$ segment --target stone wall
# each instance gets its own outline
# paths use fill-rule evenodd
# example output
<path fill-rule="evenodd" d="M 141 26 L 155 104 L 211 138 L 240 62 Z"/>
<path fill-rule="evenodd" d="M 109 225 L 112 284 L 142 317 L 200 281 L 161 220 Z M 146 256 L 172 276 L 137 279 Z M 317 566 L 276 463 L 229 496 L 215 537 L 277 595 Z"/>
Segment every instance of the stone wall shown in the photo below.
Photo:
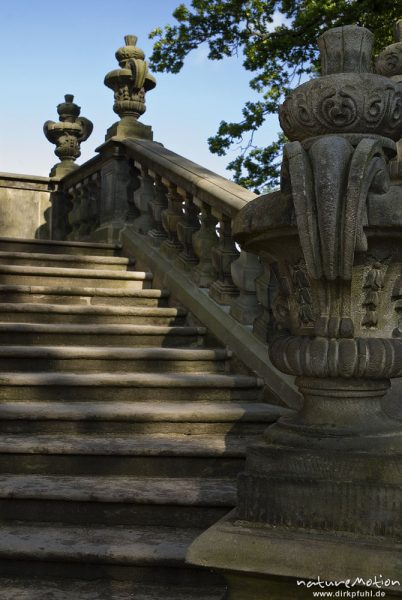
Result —
<path fill-rule="evenodd" d="M 5 237 L 33 238 L 48 239 L 51 215 L 51 190 L 50 179 L 46 177 L 4 173 L 0 173 L 0 236 Z"/>

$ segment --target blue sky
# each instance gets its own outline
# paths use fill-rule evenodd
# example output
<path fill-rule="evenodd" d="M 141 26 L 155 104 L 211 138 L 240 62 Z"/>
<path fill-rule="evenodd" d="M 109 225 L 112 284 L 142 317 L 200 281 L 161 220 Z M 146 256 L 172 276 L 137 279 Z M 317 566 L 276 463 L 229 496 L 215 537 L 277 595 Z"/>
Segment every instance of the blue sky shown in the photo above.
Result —
<path fill-rule="evenodd" d="M 148 39 L 149 32 L 156 27 L 175 22 L 171 14 L 181 0 L 68 0 L 64 2 L 45 0 L 14 0 L 2 4 L 0 31 L 1 78 L 2 86 L 0 121 L 0 171 L 41 175 L 46 175 L 57 159 L 53 153 L 54 147 L 46 139 L 42 131 L 43 124 L 47 119 L 57 120 L 56 107 L 66 93 L 74 94 L 75 100 L 81 107 L 81 114 L 94 122 L 94 130 L 91 136 L 82 146 L 82 155 L 77 162 L 81 163 L 93 156 L 95 148 L 102 143 L 107 129 L 117 118 L 113 111 L 113 92 L 103 85 L 104 74 L 118 66 L 114 54 L 117 48 L 124 44 L 124 34 L 138 35 L 138 45 L 150 56 L 153 42 Z M 247 83 L 252 75 L 241 68 L 242 56 L 221 61 L 207 61 L 207 46 L 201 46 L 189 56 L 181 73 L 177 75 L 156 73 L 157 87 L 147 95 L 147 111 L 141 120 L 153 127 L 155 140 L 162 143 L 168 148 L 223 175 L 231 176 L 225 169 L 226 164 L 236 155 L 236 151 L 223 158 L 209 154 L 207 138 L 215 133 L 221 119 L 236 120 L 241 119 L 241 107 L 252 95 Z M 258 143 L 268 143 L 276 134 L 278 125 L 273 120 L 259 135 Z"/>

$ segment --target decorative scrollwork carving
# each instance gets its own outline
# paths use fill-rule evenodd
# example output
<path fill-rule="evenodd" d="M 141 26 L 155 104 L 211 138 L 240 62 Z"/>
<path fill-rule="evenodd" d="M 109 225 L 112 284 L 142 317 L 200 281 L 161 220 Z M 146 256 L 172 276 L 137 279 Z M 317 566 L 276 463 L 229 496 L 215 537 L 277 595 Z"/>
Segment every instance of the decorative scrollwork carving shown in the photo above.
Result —
<path fill-rule="evenodd" d="M 319 105 L 318 118 L 330 127 L 342 128 L 350 126 L 354 124 L 358 117 L 357 102 L 353 95 L 354 90 L 352 89 L 350 94 L 342 90 L 334 88 L 330 89 L 325 94 Z"/>
<path fill-rule="evenodd" d="M 384 136 L 385 135 L 395 140 L 402 136 L 401 114 L 402 110 L 402 93 L 397 84 L 382 76 L 362 73 L 342 73 L 307 82 L 288 96 L 280 109 L 280 120 L 282 128 L 290 140 L 303 140 L 313 136 L 340 133 L 373 133 Z"/>
<path fill-rule="evenodd" d="M 385 48 L 378 56 L 376 60 L 376 71 L 380 74 L 388 77 L 392 77 L 398 75 L 402 72 L 402 41 L 397 42 Z"/>

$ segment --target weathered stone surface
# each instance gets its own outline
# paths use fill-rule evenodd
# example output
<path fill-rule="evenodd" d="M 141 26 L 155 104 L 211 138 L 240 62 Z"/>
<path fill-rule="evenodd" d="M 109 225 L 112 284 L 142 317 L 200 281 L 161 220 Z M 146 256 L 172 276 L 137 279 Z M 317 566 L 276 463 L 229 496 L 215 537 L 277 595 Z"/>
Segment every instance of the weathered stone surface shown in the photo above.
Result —
<path fill-rule="evenodd" d="M 2 420 L 11 420 L 52 421 L 63 420 L 80 421 L 84 420 L 103 421 L 115 421 L 122 422 L 134 420 L 136 422 L 163 422 L 178 423 L 182 422 L 215 423 L 229 422 L 234 423 L 239 421 L 272 423 L 287 410 L 262 403 L 244 402 L 246 403 L 234 402 L 224 404 L 212 401 L 201 404 L 195 404 L 188 401 L 159 403 L 151 406 L 141 402 L 115 402 L 111 405 L 104 400 L 100 400 L 95 406 L 89 402 L 75 402 L 71 404 L 59 402 L 55 402 L 50 405 L 46 402 L 4 402 L 0 407 L 0 415 Z"/>
<path fill-rule="evenodd" d="M 12 285 L 0 285 L 0 297 L 5 302 L 40 302 L 44 304 L 75 304 L 88 305 L 139 306 L 165 306 L 169 295 L 168 290 L 146 289 L 132 290 L 111 288 L 89 287 L 74 286 L 74 288 L 67 286 Z"/>
<path fill-rule="evenodd" d="M 3 525 L 0 534 L 0 597 L 59 600 L 124 599 L 130 592 L 145 600 L 174 597 L 216 600 L 224 594 L 224 586 L 210 588 L 220 579 L 183 565 L 185 552 L 191 540 L 233 506 L 235 499 L 234 478 L 243 465 L 246 446 L 284 411 L 259 401 L 263 381 L 230 367 L 231 351 L 200 346 L 207 333 L 206 327 L 185 325 L 172 327 L 144 323 L 186 318 L 186 309 L 156 305 L 167 298 L 167 291 L 126 287 L 127 283 L 151 285 L 151 273 L 122 270 L 131 266 L 130 260 L 107 255 L 120 251 L 118 247 L 87 244 L 0 240 L 0 270 L 2 275 L 0 315 L 0 503 Z M 102 577 L 108 592 L 96 583 L 88 587 L 84 580 Z M 6 323 L 7 318 L 33 320 L 29 323 Z M 115 583 L 116 579 L 130 580 L 130 584 Z M 118 319 L 120 324 L 106 324 L 109 319 Z M 58 584 L 55 577 L 71 578 Z M 75 319 L 86 320 L 81 324 L 71 324 Z M 97 249 L 106 256 L 95 256 Z"/>
<path fill-rule="evenodd" d="M 22 237 L 15 238 L 7 236 L 8 237 L 0 237 L 0 248 L 2 251 L 15 252 L 38 253 L 63 254 L 81 254 L 85 253 L 86 256 L 108 256 L 115 257 L 121 249 L 121 244 L 109 244 L 93 242 L 67 241 L 60 241 L 51 239 L 25 239 Z"/>
<path fill-rule="evenodd" d="M 152 276 L 149 272 L 133 271 L 129 272 L 103 269 L 54 268 L 48 266 L 0 265 L 0 271 L 2 283 L 40 284 L 45 285 L 51 282 L 57 284 L 73 285 L 77 283 L 82 286 L 113 287 L 118 285 L 132 289 L 141 289 L 144 287 L 149 286 Z"/>
<path fill-rule="evenodd" d="M 36 323 L 0 323 L 0 341 L 9 344 L 11 334 L 15 343 L 26 344 L 76 345 L 86 344 L 91 345 L 98 344 L 110 346 L 134 345 L 143 347 L 148 346 L 162 345 L 166 347 L 199 346 L 207 330 L 203 327 L 135 325 L 56 324 Z"/>
<path fill-rule="evenodd" d="M 305 401 L 299 413 L 283 417 L 265 431 L 264 441 L 249 448 L 245 472 L 238 477 L 238 508 L 227 524 L 217 525 L 195 542 L 189 553 L 190 562 L 237 572 L 228 575 L 231 599 L 243 598 L 242 591 L 250 585 L 247 598 L 264 598 L 263 580 L 269 591 L 272 579 L 279 576 L 331 580 L 367 574 L 369 568 L 394 577 L 400 554 L 401 471 L 399 460 L 402 447 L 401 415 L 388 412 L 386 396 L 390 378 L 401 375 L 402 357 L 398 319 L 399 282 L 402 260 L 400 245 L 402 222 L 400 215 L 401 187 L 391 186 L 388 163 L 395 155 L 395 141 L 401 136 L 401 111 L 402 89 L 398 81 L 370 73 L 371 33 L 362 27 L 350 26 L 327 31 L 319 40 L 324 75 L 301 86 L 289 94 L 281 110 L 281 125 L 291 142 L 285 146 L 280 192 L 251 201 L 234 221 L 234 233 L 243 249 L 259 255 L 274 277 L 277 289 L 271 305 L 273 325 L 269 332 L 269 354 L 275 367 L 294 376 Z M 385 560 L 380 535 L 396 542 Z M 266 577 L 251 583 L 248 572 Z M 339 535 L 348 536 L 354 545 L 342 544 Z M 206 544 L 213 549 L 210 556 L 205 555 Z M 290 586 L 284 596 L 293 598 Z M 394 587 L 400 594 L 402 586 L 399 582 Z M 301 560 L 293 555 L 297 547 Z"/>
<path fill-rule="evenodd" d="M 202 322 L 207 323 L 209 327 L 225 345 L 231 348 L 247 367 L 254 371 L 263 379 L 270 394 L 271 401 L 278 396 L 278 400 L 274 400 L 293 408 L 300 405 L 300 399 L 298 393 L 294 390 L 290 379 L 273 369 L 266 352 L 266 346 L 246 329 L 218 307 L 216 303 L 194 285 L 170 262 L 163 257 L 154 249 L 149 247 L 132 232 L 127 228 L 121 236 L 128 253 L 136 256 L 138 260 L 152 268 L 153 272 L 157 273 L 164 287 L 168 287 L 181 302 Z"/>
<path fill-rule="evenodd" d="M 27 238 L 48 238 L 50 233 L 51 209 L 51 201 L 52 193 L 49 178 L 31 176 L 0 173 L 0 208 L 2 216 L 0 226 L 0 236 Z"/>
<path fill-rule="evenodd" d="M 92 122 L 84 117 L 80 117 L 80 107 L 73 102 L 74 96 L 67 93 L 65 96 L 65 102 L 58 105 L 57 110 L 59 117 L 59 122 L 46 121 L 43 127 L 44 133 L 48 140 L 56 145 L 55 153 L 62 161 L 55 165 L 50 172 L 50 177 L 55 177 L 60 178 L 77 168 L 75 161 L 80 155 L 80 144 L 88 138 L 92 132 L 93 126 Z"/>
<path fill-rule="evenodd" d="M 29 256 L 22 252 L 9 252 L 0 250 L 0 264 L 13 265 L 22 264 L 26 266 L 45 266 L 86 268 L 93 268 L 124 270 L 135 264 L 135 260 L 123 257 L 111 257 L 63 254 L 35 253 L 31 252 Z"/>
<path fill-rule="evenodd" d="M 222 600 L 222 587 L 197 588 L 186 586 L 167 586 L 144 584 L 138 584 L 127 582 L 98 580 L 86 582 L 81 580 L 66 581 L 62 579 L 43 580 L 22 582 L 14 579 L 2 580 L 2 587 L 0 594 L 0 600 L 130 600 L 134 599 L 139 600 Z"/>
<path fill-rule="evenodd" d="M 150 127 L 138 122 L 138 118 L 145 112 L 145 94 L 156 86 L 156 82 L 153 76 L 149 73 L 147 64 L 144 59 L 145 55 L 141 49 L 136 46 L 137 38 L 132 35 L 126 35 L 125 40 L 126 45 L 115 52 L 120 68 L 112 71 L 107 74 L 104 81 L 105 85 L 114 91 L 114 104 L 113 109 L 122 119 L 107 131 L 106 140 L 116 136 L 122 139 L 129 138 L 152 139 L 152 131 Z"/>
<path fill-rule="evenodd" d="M 240 323 L 251 325 L 254 321 L 261 313 L 261 307 L 259 306 L 256 294 L 256 278 L 261 275 L 263 270 L 261 264 L 256 256 L 243 251 L 240 254 L 239 258 L 231 264 L 231 271 L 233 280 L 240 292 L 238 297 L 234 299 L 231 304 L 230 314 L 234 316 Z"/>

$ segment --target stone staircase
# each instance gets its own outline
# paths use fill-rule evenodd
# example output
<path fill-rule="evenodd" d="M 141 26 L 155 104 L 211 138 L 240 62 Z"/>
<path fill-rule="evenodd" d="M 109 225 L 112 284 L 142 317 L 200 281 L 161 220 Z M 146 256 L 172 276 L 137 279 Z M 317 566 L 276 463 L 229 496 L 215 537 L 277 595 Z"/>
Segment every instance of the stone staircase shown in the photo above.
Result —
<path fill-rule="evenodd" d="M 246 448 L 282 410 L 260 401 L 262 382 L 233 362 L 232 354 L 217 343 L 204 326 L 192 325 L 184 308 L 169 307 L 169 292 L 152 288 L 152 273 L 135 271 L 133 261 L 119 255 L 119 247 L 113 245 L 2 238 L 0 246 L 0 600 L 185 600 L 219 600 L 225 589 L 217 575 L 184 564 L 185 552 L 194 538 L 229 511 L 235 503 L 237 474 L 243 467 Z"/>

